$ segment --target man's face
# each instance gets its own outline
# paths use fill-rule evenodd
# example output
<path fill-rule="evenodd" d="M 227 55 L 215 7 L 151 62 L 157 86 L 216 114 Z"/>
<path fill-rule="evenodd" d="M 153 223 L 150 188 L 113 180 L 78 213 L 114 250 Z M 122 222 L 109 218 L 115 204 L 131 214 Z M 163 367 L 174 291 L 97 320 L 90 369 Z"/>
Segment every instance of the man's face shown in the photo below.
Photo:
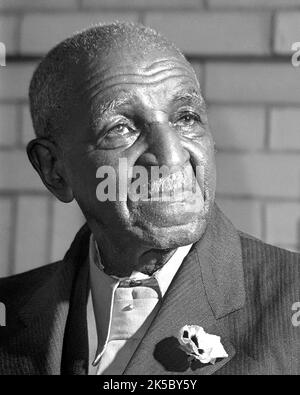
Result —
<path fill-rule="evenodd" d="M 199 85 L 191 66 L 174 52 L 152 50 L 147 56 L 137 54 L 132 50 L 127 50 L 111 52 L 105 59 L 97 58 L 85 61 L 77 75 L 76 87 L 81 107 L 74 105 L 65 139 L 63 143 L 64 160 L 70 184 L 77 200 L 93 232 L 101 230 L 105 235 L 121 241 L 141 243 L 152 248 L 172 248 L 194 242 L 200 238 L 204 231 L 209 213 L 213 203 L 215 188 L 215 171 L 213 142 L 208 128 L 206 111 L 199 89 Z M 161 194 L 159 199 L 143 199 L 132 200 L 130 196 L 131 169 L 135 166 L 143 166 L 149 176 L 149 187 L 151 191 L 151 167 L 163 167 L 170 170 L 168 175 L 164 174 L 170 199 L 165 199 Z M 99 201 L 96 192 L 101 179 L 96 178 L 97 170 L 103 166 L 110 166 L 116 175 L 117 197 L 115 201 Z M 197 168 L 197 188 L 188 188 L 182 193 L 177 193 L 178 182 L 196 181 Z M 126 177 L 129 185 L 126 198 L 121 201 L 118 189 L 120 178 L 123 183 Z M 127 164 L 128 170 L 126 176 L 120 164 L 120 159 Z"/>

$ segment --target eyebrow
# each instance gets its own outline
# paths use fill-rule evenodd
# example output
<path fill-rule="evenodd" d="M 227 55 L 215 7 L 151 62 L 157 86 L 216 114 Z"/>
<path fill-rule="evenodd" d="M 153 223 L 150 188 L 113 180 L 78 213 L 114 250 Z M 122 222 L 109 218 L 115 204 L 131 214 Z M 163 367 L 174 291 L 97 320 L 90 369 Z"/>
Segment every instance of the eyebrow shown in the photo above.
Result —
<path fill-rule="evenodd" d="M 128 93 L 119 96 L 113 99 L 107 101 L 97 106 L 97 109 L 98 117 L 103 117 L 106 113 L 110 113 L 121 107 L 131 103 L 133 95 L 129 92 L 126 92 Z"/>
<path fill-rule="evenodd" d="M 181 91 L 175 94 L 175 95 L 172 99 L 173 104 L 174 103 L 180 102 L 187 103 L 185 102 L 190 102 L 199 106 L 201 110 L 205 111 L 206 109 L 206 105 L 204 100 L 201 94 L 199 94 L 196 90 L 192 90 L 190 91 Z"/>
<path fill-rule="evenodd" d="M 123 106 L 130 104 L 132 101 L 133 94 L 130 92 L 125 92 L 117 97 L 112 99 L 107 100 L 98 105 L 97 104 L 95 109 L 97 114 L 95 118 L 91 120 L 91 126 L 96 126 L 99 122 L 101 120 L 106 116 L 108 116 L 116 111 Z"/>
<path fill-rule="evenodd" d="M 124 106 L 128 105 L 132 103 L 132 99 L 135 95 L 131 92 L 124 92 L 124 93 L 113 99 L 108 100 L 96 106 L 97 116 L 92 121 L 91 127 L 97 125 L 101 119 L 115 112 Z M 171 99 L 171 103 L 177 103 L 181 102 L 184 104 L 188 102 L 195 104 L 203 111 L 207 110 L 206 109 L 206 105 L 202 96 L 194 89 L 190 91 L 183 90 L 176 93 Z"/>

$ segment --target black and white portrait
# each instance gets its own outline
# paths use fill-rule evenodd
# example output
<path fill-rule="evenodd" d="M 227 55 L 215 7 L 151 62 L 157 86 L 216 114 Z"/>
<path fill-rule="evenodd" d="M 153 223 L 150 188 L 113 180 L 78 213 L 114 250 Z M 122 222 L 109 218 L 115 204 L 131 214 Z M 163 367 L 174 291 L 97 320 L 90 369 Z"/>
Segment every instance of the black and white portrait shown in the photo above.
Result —
<path fill-rule="evenodd" d="M 0 0 L 0 375 L 34 375 L 167 376 L 164 385 L 168 388 L 170 376 L 193 376 L 185 385 L 197 390 L 197 375 L 300 375 L 300 0 Z M 132 390 L 138 389 L 138 382 L 127 382 Z M 116 380 L 109 389 L 123 389 Z M 175 381 L 174 388 L 180 389 L 182 381 Z"/>

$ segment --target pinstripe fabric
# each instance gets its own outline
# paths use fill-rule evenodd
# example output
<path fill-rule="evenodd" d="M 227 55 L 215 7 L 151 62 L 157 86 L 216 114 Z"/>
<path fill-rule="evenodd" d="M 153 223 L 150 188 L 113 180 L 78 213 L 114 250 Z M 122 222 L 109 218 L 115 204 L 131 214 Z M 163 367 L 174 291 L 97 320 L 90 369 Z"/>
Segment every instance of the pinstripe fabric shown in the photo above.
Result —
<path fill-rule="evenodd" d="M 124 374 L 193 374 L 197 375 L 216 374 L 300 374 L 300 327 L 294 327 L 291 321 L 293 303 L 300 301 L 300 255 L 264 244 L 258 240 L 237 231 L 215 206 L 210 223 L 202 239 L 194 245 L 175 277 L 165 297 L 163 305 L 126 369 Z M 80 230 L 64 260 L 23 274 L 0 280 L 0 301 L 5 303 L 7 308 L 7 326 L 0 328 L 0 374 L 86 374 L 88 367 L 88 351 L 86 313 L 86 305 L 88 289 L 88 267 L 87 262 L 89 231 L 86 226 Z M 202 325 L 207 332 L 220 335 L 229 357 L 213 365 L 198 366 L 194 369 L 176 365 L 175 371 L 168 370 L 168 361 L 174 357 L 172 347 L 166 347 L 168 340 L 174 338 L 181 327 L 186 324 Z"/>
<path fill-rule="evenodd" d="M 217 373 L 224 374 L 286 374 L 300 375 L 300 327 L 294 327 L 291 322 L 293 303 L 300 301 L 300 263 L 299 254 L 294 253 L 265 244 L 245 234 L 240 234 L 242 247 L 245 278 L 245 286 L 247 290 L 246 302 L 243 309 L 227 317 L 231 341 L 235 344 L 239 352 L 236 358 L 237 363 L 226 366 Z"/>

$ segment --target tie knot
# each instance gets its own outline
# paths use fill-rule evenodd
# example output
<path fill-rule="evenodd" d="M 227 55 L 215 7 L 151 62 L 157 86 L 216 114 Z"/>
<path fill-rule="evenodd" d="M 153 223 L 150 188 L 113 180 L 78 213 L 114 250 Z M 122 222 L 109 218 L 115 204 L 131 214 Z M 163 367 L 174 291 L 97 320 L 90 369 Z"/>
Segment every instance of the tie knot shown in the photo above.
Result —
<path fill-rule="evenodd" d="M 120 287 L 124 288 L 131 287 L 141 286 L 144 280 L 130 279 L 125 279 L 120 281 L 119 286 Z"/>
<path fill-rule="evenodd" d="M 124 279 L 120 281 L 119 286 L 120 287 L 126 288 L 129 287 L 136 287 L 140 286 L 149 287 L 157 286 L 158 285 L 157 280 L 153 277 L 149 277 L 151 278 L 139 279 Z"/>
<path fill-rule="evenodd" d="M 125 279 L 120 281 L 118 289 L 119 288 L 127 288 L 142 287 L 151 288 L 156 291 L 159 296 L 161 296 L 161 293 L 159 285 L 156 278 L 154 277 L 149 277 L 151 278 L 141 279 Z"/>

